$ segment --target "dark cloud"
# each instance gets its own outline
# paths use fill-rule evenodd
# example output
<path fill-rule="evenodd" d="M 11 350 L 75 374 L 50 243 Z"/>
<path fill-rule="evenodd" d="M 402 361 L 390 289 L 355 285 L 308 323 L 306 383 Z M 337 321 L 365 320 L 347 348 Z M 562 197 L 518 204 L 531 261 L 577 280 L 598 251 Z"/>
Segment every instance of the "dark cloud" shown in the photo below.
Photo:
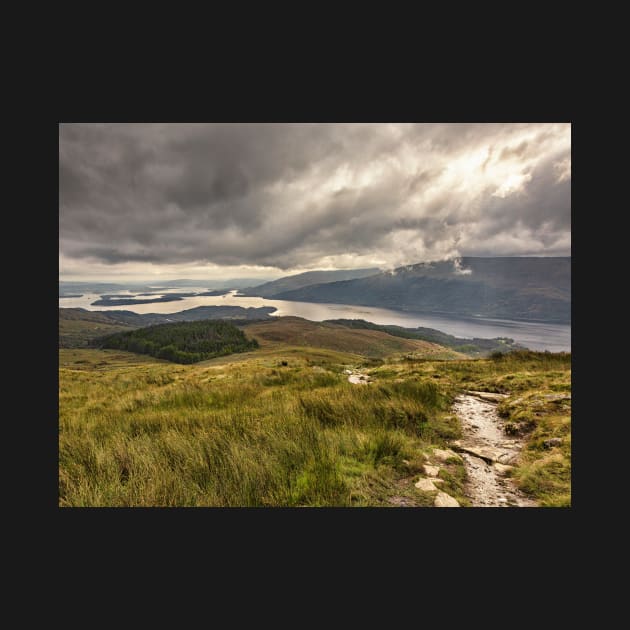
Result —
<path fill-rule="evenodd" d="M 360 266 L 373 259 L 388 265 L 405 264 L 452 254 L 509 253 L 520 242 L 529 254 L 570 247 L 570 129 L 567 124 L 447 124 L 60 124 L 60 251 L 63 256 L 89 262 L 177 264 L 205 261 L 221 265 L 268 265 L 282 269 L 323 266 L 323 261 Z"/>
<path fill-rule="evenodd" d="M 569 152 L 562 152 L 543 160 L 528 174 L 530 178 L 524 185 L 522 190 L 505 198 L 490 196 L 485 204 L 482 218 L 487 225 L 486 235 L 496 233 L 508 229 L 517 222 L 532 229 L 545 225 L 555 230 L 570 230 L 571 208 L 571 180 L 558 181 L 558 172 L 553 166 L 571 157 Z"/>

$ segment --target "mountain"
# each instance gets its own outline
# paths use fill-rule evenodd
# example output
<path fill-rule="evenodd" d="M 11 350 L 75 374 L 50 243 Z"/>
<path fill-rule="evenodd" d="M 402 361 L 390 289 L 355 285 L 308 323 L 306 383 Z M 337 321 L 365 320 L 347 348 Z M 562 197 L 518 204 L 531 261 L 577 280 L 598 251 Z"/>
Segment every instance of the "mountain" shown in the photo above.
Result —
<path fill-rule="evenodd" d="M 563 323 L 571 323 L 571 257 L 510 257 L 494 258 L 466 257 L 455 260 L 416 264 L 358 279 L 314 284 L 297 289 L 275 293 L 274 299 L 373 306 L 408 311 L 471 317 L 485 317 Z"/>
<path fill-rule="evenodd" d="M 366 269 L 343 270 L 329 271 L 312 271 L 290 276 L 283 277 L 276 280 L 259 285 L 240 290 L 241 295 L 271 298 L 282 292 L 290 291 L 317 284 L 357 279 L 376 274 L 380 271 L 378 268 L 368 268 Z"/>

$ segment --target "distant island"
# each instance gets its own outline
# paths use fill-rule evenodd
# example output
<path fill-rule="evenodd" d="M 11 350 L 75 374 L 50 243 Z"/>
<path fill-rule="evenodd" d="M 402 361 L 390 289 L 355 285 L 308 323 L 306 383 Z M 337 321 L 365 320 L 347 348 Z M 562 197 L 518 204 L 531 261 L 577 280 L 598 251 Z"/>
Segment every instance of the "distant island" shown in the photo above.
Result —
<path fill-rule="evenodd" d="M 218 290 L 211 290 L 197 294 L 197 296 L 205 296 L 216 297 L 224 295 L 235 289 L 220 289 Z"/>
<path fill-rule="evenodd" d="M 101 298 L 91 303 L 92 306 L 121 306 L 145 304 L 178 301 L 186 297 L 192 297 L 197 295 L 196 293 L 192 293 L 173 293 L 159 297 L 155 297 L 147 299 L 132 299 L 136 296 L 132 296 L 112 295 L 102 295 Z"/>

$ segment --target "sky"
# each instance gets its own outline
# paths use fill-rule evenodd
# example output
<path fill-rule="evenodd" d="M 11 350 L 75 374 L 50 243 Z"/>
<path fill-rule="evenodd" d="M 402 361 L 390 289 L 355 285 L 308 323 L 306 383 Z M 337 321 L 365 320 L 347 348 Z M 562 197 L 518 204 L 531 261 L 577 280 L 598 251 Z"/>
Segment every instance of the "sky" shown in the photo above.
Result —
<path fill-rule="evenodd" d="M 103 281 L 173 279 L 272 278 L 315 269 L 392 268 L 408 264 L 468 256 L 569 256 L 571 252 L 571 129 L 569 123 L 359 123 L 225 123 L 215 124 L 63 123 L 59 125 L 59 268 L 61 280 Z"/>

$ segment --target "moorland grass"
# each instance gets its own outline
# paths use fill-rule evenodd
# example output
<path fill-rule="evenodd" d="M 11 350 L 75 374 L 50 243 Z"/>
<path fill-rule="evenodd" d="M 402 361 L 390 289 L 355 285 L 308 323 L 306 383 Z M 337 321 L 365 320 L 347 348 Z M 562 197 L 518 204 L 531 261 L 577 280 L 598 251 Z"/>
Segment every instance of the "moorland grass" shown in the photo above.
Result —
<path fill-rule="evenodd" d="M 185 366 L 113 350 L 60 350 L 59 503 L 63 506 L 391 506 L 402 497 L 411 505 L 432 505 L 433 497 L 412 487 L 425 462 L 424 454 L 462 435 L 458 421 L 449 411 L 454 396 L 466 388 L 509 393 L 499 410 L 512 430 L 524 436 L 526 446 L 512 475 L 519 486 L 544 506 L 565 506 L 571 503 L 571 406 L 570 395 L 571 355 L 522 352 L 489 359 L 437 361 L 396 357 L 376 361 L 329 350 L 287 347 L 282 350 L 263 350 L 251 354 Z M 466 505 L 464 467 L 454 462 L 440 471 L 444 490 Z M 351 385 L 342 370 L 361 367 L 375 379 L 370 385 Z M 560 443 L 549 446 L 550 438 L 560 438 Z"/>
<path fill-rule="evenodd" d="M 108 356 L 93 350 L 101 355 L 60 369 L 59 501 L 61 506 L 321 506 L 386 505 L 389 496 L 402 492 L 395 483 L 419 470 L 423 452 L 431 445 L 443 445 L 453 429 L 441 421 L 450 403 L 432 382 L 384 383 L 358 387 L 347 382 L 340 364 L 327 363 L 321 358 L 317 366 L 288 354 L 287 366 L 273 367 L 254 360 L 220 366 L 180 366 L 156 362 L 122 363 L 120 351 L 111 370 L 106 367 Z M 427 499 L 411 488 L 419 505 Z"/>

